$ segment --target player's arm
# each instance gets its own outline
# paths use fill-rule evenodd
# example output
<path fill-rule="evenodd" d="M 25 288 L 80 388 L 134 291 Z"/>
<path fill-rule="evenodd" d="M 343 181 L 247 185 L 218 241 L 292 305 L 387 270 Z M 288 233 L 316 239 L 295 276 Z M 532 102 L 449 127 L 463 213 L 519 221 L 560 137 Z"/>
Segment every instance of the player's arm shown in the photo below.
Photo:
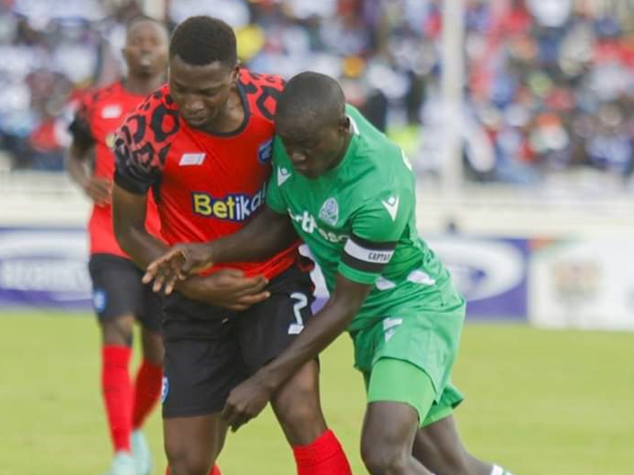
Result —
<path fill-rule="evenodd" d="M 217 263 L 230 262 L 257 262 L 272 256 L 285 249 L 297 240 L 297 236 L 286 214 L 279 214 L 265 204 L 255 217 L 245 226 L 233 234 L 210 242 L 196 244 L 190 243 L 177 245 L 149 265 L 143 280 L 147 283 L 154 279 L 154 291 L 160 291 L 163 287 L 166 294 L 170 294 L 179 280 L 183 280 L 193 273 L 199 272 L 208 268 Z"/>
<path fill-rule="evenodd" d="M 107 204 L 110 200 L 111 181 L 102 178 L 94 177 L 89 168 L 90 162 L 94 159 L 95 145 L 95 141 L 92 135 L 89 123 L 85 116 L 85 112 L 81 110 L 70 125 L 69 130 L 73 138 L 70 146 L 65 153 L 65 161 L 66 169 L 70 177 L 85 193 L 95 204 L 100 205 Z"/>
<path fill-rule="evenodd" d="M 302 332 L 281 354 L 261 369 L 253 376 L 232 391 L 222 412 L 222 416 L 234 431 L 261 412 L 274 392 L 305 363 L 314 358 L 334 341 L 345 330 L 352 319 L 359 311 L 373 284 L 354 282 L 340 273 L 336 277 L 335 288 L 325 306 L 311 319 Z"/>

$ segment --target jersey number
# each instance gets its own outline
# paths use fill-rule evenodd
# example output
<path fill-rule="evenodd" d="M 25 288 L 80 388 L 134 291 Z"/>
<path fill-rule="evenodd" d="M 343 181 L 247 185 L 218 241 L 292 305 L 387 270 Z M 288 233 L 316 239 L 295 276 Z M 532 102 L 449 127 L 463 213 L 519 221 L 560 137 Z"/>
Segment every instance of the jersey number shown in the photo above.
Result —
<path fill-rule="evenodd" d="M 304 328 L 304 324 L 301 312 L 308 304 L 308 300 L 307 296 L 303 293 L 299 292 L 295 292 L 291 294 L 291 298 L 296 301 L 293 307 L 295 318 L 296 321 L 289 326 L 288 334 L 292 335 L 301 333 Z"/>

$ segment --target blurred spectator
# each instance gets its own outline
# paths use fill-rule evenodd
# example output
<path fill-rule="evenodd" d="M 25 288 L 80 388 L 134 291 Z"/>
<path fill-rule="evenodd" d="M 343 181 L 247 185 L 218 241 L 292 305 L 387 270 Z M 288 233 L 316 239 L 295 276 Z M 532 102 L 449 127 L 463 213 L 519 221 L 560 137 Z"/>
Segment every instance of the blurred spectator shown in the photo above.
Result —
<path fill-rule="evenodd" d="M 573 0 L 467 0 L 465 24 L 466 100 L 459 121 L 468 179 L 527 185 L 539 184 L 549 174 L 584 168 L 628 178 L 634 168 L 634 118 L 634 9 L 621 9 L 623 16 L 605 15 L 604 1 Z M 443 0 L 168 0 L 167 11 L 172 25 L 193 14 L 218 15 L 237 30 L 241 60 L 257 71 L 278 73 L 288 77 L 304 69 L 316 70 L 339 78 L 350 102 L 359 107 L 375 125 L 399 141 L 420 173 L 435 176 L 440 168 L 444 113 L 439 97 Z M 64 121 L 74 101 L 87 87 L 109 83 L 121 74 L 120 50 L 125 21 L 140 11 L 134 0 L 1 0 L 0 13 L 0 149 L 12 155 L 12 168 L 61 169 L 61 148 L 65 142 Z"/>

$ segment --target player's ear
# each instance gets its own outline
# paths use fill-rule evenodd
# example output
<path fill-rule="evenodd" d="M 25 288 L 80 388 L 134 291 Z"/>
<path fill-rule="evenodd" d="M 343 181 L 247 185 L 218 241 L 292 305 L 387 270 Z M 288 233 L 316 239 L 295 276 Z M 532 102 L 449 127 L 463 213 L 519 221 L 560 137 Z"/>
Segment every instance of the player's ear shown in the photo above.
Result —
<path fill-rule="evenodd" d="M 346 130 L 347 132 L 350 128 L 350 118 L 346 115 L 341 118 L 340 117 L 339 125 L 340 129 L 345 132 Z"/>
<path fill-rule="evenodd" d="M 232 77 L 232 82 L 237 82 L 239 77 L 239 73 L 241 66 L 241 62 L 238 60 L 233 68 L 231 73 Z"/>

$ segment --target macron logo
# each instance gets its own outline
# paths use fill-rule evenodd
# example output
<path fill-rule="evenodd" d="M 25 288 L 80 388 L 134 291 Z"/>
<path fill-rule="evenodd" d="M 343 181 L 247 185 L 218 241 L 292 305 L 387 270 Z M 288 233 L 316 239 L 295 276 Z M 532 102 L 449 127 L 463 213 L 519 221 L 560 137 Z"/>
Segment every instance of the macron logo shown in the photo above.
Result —
<path fill-rule="evenodd" d="M 195 166 L 202 165 L 205 159 L 206 155 L 205 153 L 186 153 L 181 156 L 179 163 L 179 166 Z"/>
<path fill-rule="evenodd" d="M 283 167 L 277 169 L 277 181 L 278 187 L 282 185 L 288 178 L 290 178 L 291 174 L 289 170 Z"/>
<path fill-rule="evenodd" d="M 393 197 L 390 197 L 386 200 L 382 200 L 381 202 L 386 209 L 394 222 L 398 211 L 399 201 L 399 197 L 391 196 Z"/>

